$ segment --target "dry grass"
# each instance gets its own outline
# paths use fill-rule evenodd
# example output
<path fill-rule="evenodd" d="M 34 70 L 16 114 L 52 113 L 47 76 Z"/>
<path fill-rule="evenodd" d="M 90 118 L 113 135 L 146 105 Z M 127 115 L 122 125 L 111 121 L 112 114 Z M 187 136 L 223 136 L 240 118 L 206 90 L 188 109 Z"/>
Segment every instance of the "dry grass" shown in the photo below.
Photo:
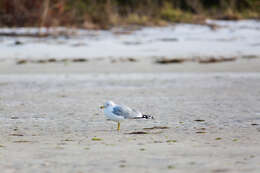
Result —
<path fill-rule="evenodd" d="M 191 1 L 187 0 L 144 0 L 140 1 L 134 0 L 125 1 L 119 0 L 99 0 L 95 1 L 89 0 L 79 0 L 75 1 L 69 0 L 44 0 L 40 1 L 22 0 L 0 0 L 0 26 L 37 26 L 41 27 L 58 26 L 74 26 L 92 29 L 107 29 L 114 26 L 121 25 L 164 25 L 168 22 L 184 22 L 201 23 L 201 21 L 207 17 L 222 19 L 231 19 L 254 18 L 259 19 L 260 15 L 260 2 L 256 0 L 223 0 L 217 1 L 203 0 L 195 0 Z"/>

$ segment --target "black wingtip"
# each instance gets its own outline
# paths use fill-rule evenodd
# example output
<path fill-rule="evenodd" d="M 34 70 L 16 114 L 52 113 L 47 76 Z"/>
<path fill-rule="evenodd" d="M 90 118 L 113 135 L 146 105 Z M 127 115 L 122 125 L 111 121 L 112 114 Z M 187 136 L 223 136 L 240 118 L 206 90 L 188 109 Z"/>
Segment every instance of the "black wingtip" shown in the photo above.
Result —
<path fill-rule="evenodd" d="M 150 115 L 142 115 L 142 118 L 147 119 L 154 119 L 154 117 Z"/>

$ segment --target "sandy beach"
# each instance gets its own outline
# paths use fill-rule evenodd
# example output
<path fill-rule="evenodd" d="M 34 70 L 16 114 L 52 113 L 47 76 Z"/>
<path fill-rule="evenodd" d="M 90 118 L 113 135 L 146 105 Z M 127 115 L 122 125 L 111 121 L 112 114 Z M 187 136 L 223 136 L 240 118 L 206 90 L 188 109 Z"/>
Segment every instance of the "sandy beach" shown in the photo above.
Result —
<path fill-rule="evenodd" d="M 80 63 L 54 63 L 38 64 L 30 63 L 18 65 L 13 61 L 0 61 L 0 168 L 2 173 L 43 173 L 56 172 L 71 173 L 100 172 L 202 172 L 223 173 L 227 172 L 242 173 L 257 173 L 260 169 L 260 81 L 259 68 L 260 60 L 256 58 L 251 60 L 244 59 L 232 62 L 201 64 L 190 62 L 179 64 L 171 64 L 163 65 L 154 63 L 152 59 L 145 59 L 134 62 L 91 61 Z M 120 132 L 116 131 L 116 123 L 106 120 L 99 106 L 107 100 L 112 100 L 118 103 L 127 105 L 154 116 L 155 120 L 129 120 L 122 123 Z"/>

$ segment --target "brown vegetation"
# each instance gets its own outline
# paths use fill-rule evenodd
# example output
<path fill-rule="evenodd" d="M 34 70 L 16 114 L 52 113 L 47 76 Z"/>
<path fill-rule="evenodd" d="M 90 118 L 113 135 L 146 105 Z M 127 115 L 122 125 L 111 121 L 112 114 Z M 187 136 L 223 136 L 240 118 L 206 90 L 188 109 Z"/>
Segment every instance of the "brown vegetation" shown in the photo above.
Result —
<path fill-rule="evenodd" d="M 58 26 L 74 26 L 95 29 L 101 28 L 106 29 L 116 25 L 164 25 L 168 22 L 191 22 L 200 23 L 207 17 L 230 20 L 228 19 L 254 18 L 259 18 L 260 14 L 260 2 L 257 0 L 179 0 L 144 0 L 140 1 L 136 0 L 65 0 L 44 0 L 40 1 L 26 0 L 0 0 L 0 26 L 6 26 L 10 27 L 17 26 L 37 26 L 41 27 Z"/>

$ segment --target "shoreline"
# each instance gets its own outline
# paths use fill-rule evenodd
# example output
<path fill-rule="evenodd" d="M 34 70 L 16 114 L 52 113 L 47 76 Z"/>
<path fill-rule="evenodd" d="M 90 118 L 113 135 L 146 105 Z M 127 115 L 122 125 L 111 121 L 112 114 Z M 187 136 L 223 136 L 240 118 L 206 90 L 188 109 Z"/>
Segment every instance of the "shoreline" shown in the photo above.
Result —
<path fill-rule="evenodd" d="M 107 59 L 101 60 L 90 60 L 86 62 L 71 62 L 59 63 L 55 62 L 51 63 L 31 63 L 17 64 L 12 61 L 0 61 L 0 74 L 39 74 L 43 73 L 52 74 L 61 74 L 80 73 L 84 74 L 89 73 L 163 73 L 167 72 L 194 73 L 204 73 L 208 72 L 212 73 L 217 72 L 235 72 L 239 73 L 252 72 L 260 72 L 260 58 L 246 59 L 239 59 L 235 61 L 225 62 L 216 62 L 212 63 L 202 64 L 195 62 L 172 63 L 166 64 L 157 64 L 154 60 L 146 58 L 148 59 L 141 59 L 133 62 L 125 61 L 119 61 L 115 62 Z"/>

